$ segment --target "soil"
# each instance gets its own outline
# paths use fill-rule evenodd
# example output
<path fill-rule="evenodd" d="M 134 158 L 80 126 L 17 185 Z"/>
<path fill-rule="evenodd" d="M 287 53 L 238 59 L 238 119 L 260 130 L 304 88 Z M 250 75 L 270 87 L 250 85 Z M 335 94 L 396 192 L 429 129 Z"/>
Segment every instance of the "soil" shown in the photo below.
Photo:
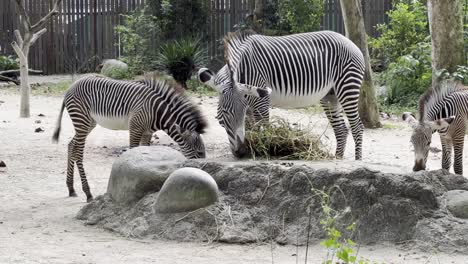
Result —
<path fill-rule="evenodd" d="M 79 179 L 74 179 L 79 198 L 69 198 L 65 184 L 67 144 L 73 133 L 73 127 L 67 114 L 63 118 L 61 139 L 58 145 L 51 144 L 51 137 L 62 100 L 61 96 L 35 96 L 31 98 L 31 119 L 19 119 L 19 96 L 15 89 L 1 89 L 0 93 L 0 158 L 7 166 L 0 169 L 0 263 L 127 263 L 131 261 L 139 263 L 285 263 L 304 262 L 306 248 L 302 246 L 271 244 L 267 241 L 247 245 L 201 242 L 188 242 L 154 239 L 136 239 L 131 236 L 118 235 L 101 228 L 87 226 L 83 221 L 76 219 L 77 212 L 86 205 L 85 196 L 80 190 Z M 391 120 L 386 122 L 391 129 L 366 130 L 364 135 L 363 162 L 354 162 L 354 146 L 351 135 L 348 140 L 344 161 L 333 161 L 319 166 L 332 170 L 341 169 L 345 163 L 361 165 L 387 173 L 407 174 L 411 172 L 413 157 L 409 140 L 411 131 L 405 123 Z M 128 131 L 112 131 L 97 127 L 88 138 L 85 149 L 84 164 L 94 196 L 105 193 L 112 163 L 128 145 Z M 392 243 L 379 242 L 360 247 L 359 255 L 374 261 L 389 263 L 466 263 L 466 256 L 456 252 L 457 247 L 453 248 L 454 253 L 440 253 L 437 249 L 428 248 L 424 252 L 420 249 L 396 246 Z M 210 127 L 205 137 L 209 159 L 232 160 L 224 129 L 218 125 L 214 117 L 216 113 L 216 98 L 203 97 L 194 99 L 200 103 L 209 120 Z M 282 116 L 293 122 L 312 125 L 317 134 L 322 134 L 325 143 L 334 151 L 334 136 L 323 113 L 312 113 L 302 110 L 288 110 L 272 109 L 272 115 Z M 308 250 L 308 263 L 319 263 L 327 253 L 315 242 Z M 440 169 L 441 152 L 430 153 L 427 169 Z M 174 145 L 164 133 L 158 133 L 158 138 L 153 144 Z M 440 149 L 440 139 L 434 135 L 433 147 Z M 40 126 L 46 131 L 39 133 L 33 131 Z M 467 152 L 465 150 L 464 167 L 468 165 Z M 433 235 L 444 235 L 443 229 Z M 432 238 L 420 237 L 427 240 Z"/>

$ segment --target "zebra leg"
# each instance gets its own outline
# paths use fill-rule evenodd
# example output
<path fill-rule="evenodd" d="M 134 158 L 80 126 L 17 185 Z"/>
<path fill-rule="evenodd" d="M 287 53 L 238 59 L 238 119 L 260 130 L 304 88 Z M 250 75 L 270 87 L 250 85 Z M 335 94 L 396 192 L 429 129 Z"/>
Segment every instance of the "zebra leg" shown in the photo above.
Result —
<path fill-rule="evenodd" d="M 354 90 L 349 83 L 346 88 L 346 92 L 342 92 L 341 94 L 337 94 L 338 99 L 347 117 L 350 124 L 351 130 L 355 144 L 355 160 L 362 160 L 362 144 L 363 132 L 364 128 L 359 116 L 358 108 L 359 92 L 359 86 L 356 86 Z"/>
<path fill-rule="evenodd" d="M 152 133 L 150 132 L 145 132 L 147 133 L 143 133 L 140 140 L 140 145 L 143 146 L 149 146 L 151 143 Z"/>
<path fill-rule="evenodd" d="M 463 130 L 462 135 L 458 135 L 458 136 L 453 138 L 454 154 L 454 170 L 455 174 L 462 175 L 463 175 L 463 156 L 464 140 L 464 136 L 465 130 L 463 127 L 462 132 Z"/>
<path fill-rule="evenodd" d="M 68 150 L 67 169 L 67 175 L 66 182 L 69 192 L 69 196 L 72 197 L 76 197 L 77 195 L 75 190 L 74 189 L 74 162 L 75 164 L 74 155 L 74 147 L 75 143 L 73 138 L 69 143 L 68 146 Z"/>
<path fill-rule="evenodd" d="M 74 138 L 75 143 L 74 150 L 74 154 L 82 185 L 82 189 L 84 193 L 85 193 L 87 198 L 87 202 L 89 202 L 94 199 L 93 198 L 92 193 L 91 195 L 90 189 L 86 176 L 85 171 L 83 165 L 83 155 L 86 138 L 95 126 L 97 124 L 93 123 L 95 124 L 90 124 L 88 128 L 83 131 L 81 129 L 79 133 L 78 130 Z"/>
<path fill-rule="evenodd" d="M 337 142 L 335 155 L 337 159 L 342 159 L 344 154 L 348 133 L 348 129 L 343 118 L 342 109 L 336 97 L 332 92 L 319 101 L 320 102 L 325 111 L 327 117 L 333 129 L 335 136 Z"/>
<path fill-rule="evenodd" d="M 442 168 L 446 170 L 450 170 L 451 164 L 452 149 L 453 145 L 452 144 L 452 140 L 445 137 L 441 135 L 440 137 L 442 146 Z"/>

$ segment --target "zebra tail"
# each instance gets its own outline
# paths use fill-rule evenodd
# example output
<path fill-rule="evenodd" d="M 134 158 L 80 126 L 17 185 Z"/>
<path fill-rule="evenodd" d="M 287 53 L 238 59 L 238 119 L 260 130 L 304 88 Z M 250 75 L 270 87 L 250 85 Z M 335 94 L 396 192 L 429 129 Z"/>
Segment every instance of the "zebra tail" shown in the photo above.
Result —
<path fill-rule="evenodd" d="M 54 143 L 58 143 L 59 138 L 61 130 L 61 122 L 65 106 L 65 101 L 64 101 L 61 108 L 54 132 L 52 138 L 52 142 Z"/>

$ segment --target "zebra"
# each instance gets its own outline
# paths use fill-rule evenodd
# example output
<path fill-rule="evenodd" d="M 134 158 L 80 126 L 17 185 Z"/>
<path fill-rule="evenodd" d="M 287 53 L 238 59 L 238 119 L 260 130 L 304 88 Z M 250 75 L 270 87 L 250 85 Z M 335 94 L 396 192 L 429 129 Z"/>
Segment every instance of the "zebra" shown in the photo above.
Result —
<path fill-rule="evenodd" d="M 97 124 L 103 127 L 114 130 L 129 130 L 129 144 L 131 148 L 141 145 L 146 146 L 150 144 L 152 134 L 156 131 L 163 130 L 180 146 L 181 150 L 187 158 L 206 158 L 205 147 L 201 135 L 207 126 L 207 122 L 196 105 L 189 100 L 185 95 L 177 93 L 174 89 L 165 82 L 154 79 L 149 79 L 137 82 L 131 81 L 121 81 L 99 77 L 92 76 L 82 78 L 73 83 L 65 94 L 54 133 L 52 139 L 54 143 L 58 142 L 61 129 L 61 121 L 64 109 L 66 108 L 75 128 L 75 135 L 68 145 L 68 161 L 66 182 L 70 197 L 77 196 L 73 184 L 74 165 L 76 162 L 81 180 L 83 190 L 87 197 L 88 202 L 93 199 L 86 177 L 83 165 L 83 152 L 86 138 Z"/>
<path fill-rule="evenodd" d="M 246 103 L 246 111 L 252 119 L 254 123 L 258 123 L 265 122 L 269 120 L 269 111 L 270 105 L 269 96 L 261 97 L 256 97 L 252 95 L 245 94 L 244 96 L 246 100 L 241 101 Z M 200 81 L 206 84 L 216 90 L 216 87 L 222 85 L 230 86 L 230 74 L 229 70 L 228 65 L 224 65 L 218 72 L 216 75 L 210 70 L 206 68 L 200 68 L 198 76 Z M 219 122 L 222 127 L 224 127 L 224 123 L 222 117 L 222 108 L 218 105 L 216 118 Z M 212 75 L 214 78 L 210 80 Z M 206 74 L 202 73 L 206 72 Z M 208 77 L 208 79 L 204 78 Z"/>
<path fill-rule="evenodd" d="M 364 58 L 360 49 L 349 39 L 338 33 L 327 31 L 323 31 L 276 37 L 259 35 L 251 31 L 229 33 L 224 39 L 226 61 L 229 67 L 231 83 L 217 86 L 220 96 L 219 106 L 222 110 L 221 117 L 228 135 L 232 152 L 237 157 L 243 157 L 246 153 L 244 118 L 246 103 L 243 95 L 248 94 L 260 97 L 269 95 L 271 104 L 281 108 L 303 108 L 320 102 L 326 113 L 327 117 L 333 128 L 337 142 L 336 153 L 336 158 L 343 158 L 348 132 L 343 116 L 343 111 L 348 118 L 355 143 L 355 159 L 359 161 L 362 157 L 362 144 L 363 126 L 358 113 L 358 104 L 360 88 L 364 74 Z M 199 71 L 199 79 L 207 83 L 214 84 L 213 75 L 209 70 Z"/>
<path fill-rule="evenodd" d="M 468 128 L 467 124 L 468 120 L 468 88 L 455 81 L 449 80 L 444 80 L 437 84 L 420 97 L 418 108 L 418 120 L 411 114 L 407 112 L 402 115 L 402 119 L 410 124 L 413 129 L 411 140 L 415 154 L 415 161 L 413 171 L 426 170 L 426 163 L 433 133 L 437 131 L 439 133 L 442 146 L 442 168 L 450 171 L 452 155 L 452 147 L 454 151 L 454 171 L 456 174 L 463 175 L 463 157 L 464 137 Z"/>

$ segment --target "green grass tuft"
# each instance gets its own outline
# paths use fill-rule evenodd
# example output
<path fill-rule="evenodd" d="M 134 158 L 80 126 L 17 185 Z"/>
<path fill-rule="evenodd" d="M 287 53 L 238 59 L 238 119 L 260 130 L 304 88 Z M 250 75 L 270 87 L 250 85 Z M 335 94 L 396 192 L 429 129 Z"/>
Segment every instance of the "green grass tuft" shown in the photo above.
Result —
<path fill-rule="evenodd" d="M 64 94 L 64 92 L 68 90 L 68 89 L 72 83 L 71 81 L 62 81 L 58 83 L 48 84 L 42 84 L 38 86 L 32 86 L 32 94 L 35 95 L 60 95 Z"/>

